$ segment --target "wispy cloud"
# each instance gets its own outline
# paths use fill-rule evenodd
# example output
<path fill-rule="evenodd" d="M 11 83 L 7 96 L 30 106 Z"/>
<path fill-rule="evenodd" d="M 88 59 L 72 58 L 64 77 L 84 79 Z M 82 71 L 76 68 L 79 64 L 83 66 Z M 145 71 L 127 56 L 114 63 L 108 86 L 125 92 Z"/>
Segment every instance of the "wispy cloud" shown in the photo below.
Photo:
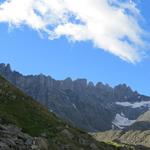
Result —
<path fill-rule="evenodd" d="M 144 32 L 139 24 L 140 12 L 136 6 L 136 4 L 130 0 L 123 1 L 121 0 L 6 0 L 0 4 L 0 22 L 5 22 L 12 26 L 20 27 L 22 25 L 27 25 L 35 30 L 47 33 L 49 39 L 51 40 L 56 39 L 62 36 L 66 36 L 69 40 L 78 41 L 87 41 L 89 40 L 93 42 L 94 46 L 109 52 L 117 56 L 126 61 L 130 62 L 135 63 L 141 60 L 143 56 L 144 51 L 142 49 L 144 42 L 142 38 Z"/>

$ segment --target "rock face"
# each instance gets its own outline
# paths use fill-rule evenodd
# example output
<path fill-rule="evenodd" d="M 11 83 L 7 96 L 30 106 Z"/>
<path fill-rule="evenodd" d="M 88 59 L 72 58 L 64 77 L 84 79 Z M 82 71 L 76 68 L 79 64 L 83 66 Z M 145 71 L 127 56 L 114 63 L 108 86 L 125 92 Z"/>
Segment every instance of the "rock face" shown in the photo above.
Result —
<path fill-rule="evenodd" d="M 130 125 L 136 120 L 138 116 L 147 111 L 150 107 L 150 97 L 145 96 L 140 94 L 133 90 L 125 84 L 121 84 L 113 88 L 106 84 L 100 83 L 100 82 L 95 85 L 91 82 L 89 82 L 85 79 L 78 79 L 74 81 L 70 78 L 63 80 L 58 81 L 49 76 L 42 75 L 38 75 L 32 76 L 34 75 L 25 76 L 15 71 L 11 71 L 10 65 L 0 64 L 0 74 L 16 86 L 22 90 L 27 94 L 35 99 L 42 104 L 44 104 L 50 111 L 55 113 L 66 121 L 71 123 L 76 126 L 84 129 L 88 131 L 103 131 L 108 130 L 114 128 L 123 128 Z"/>
<path fill-rule="evenodd" d="M 39 137 L 32 137 L 29 135 L 22 132 L 20 128 L 11 124 L 4 124 L 2 120 L 0 122 L 0 150 L 48 150 L 48 143 L 46 139 Z"/>

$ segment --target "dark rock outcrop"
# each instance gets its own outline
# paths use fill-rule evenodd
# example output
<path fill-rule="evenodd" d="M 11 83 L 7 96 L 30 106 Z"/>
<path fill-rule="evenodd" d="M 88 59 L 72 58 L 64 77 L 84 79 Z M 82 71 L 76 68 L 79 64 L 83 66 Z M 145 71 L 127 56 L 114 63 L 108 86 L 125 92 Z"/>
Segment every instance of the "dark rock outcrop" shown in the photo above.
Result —
<path fill-rule="evenodd" d="M 25 133 L 23 133 L 21 129 L 14 125 L 10 124 L 5 124 L 0 121 L 0 150 L 48 150 L 48 143 L 46 139 L 41 137 L 32 137 L 29 135 Z"/>

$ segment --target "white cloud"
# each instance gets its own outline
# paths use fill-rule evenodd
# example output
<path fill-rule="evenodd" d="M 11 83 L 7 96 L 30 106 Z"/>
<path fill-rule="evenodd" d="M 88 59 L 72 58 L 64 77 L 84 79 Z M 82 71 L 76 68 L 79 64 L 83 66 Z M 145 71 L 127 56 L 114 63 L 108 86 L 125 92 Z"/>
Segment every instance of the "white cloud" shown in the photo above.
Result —
<path fill-rule="evenodd" d="M 126 61 L 130 62 L 135 63 L 141 60 L 143 56 L 143 50 L 141 50 L 144 45 L 142 38 L 144 32 L 137 21 L 140 17 L 140 12 L 137 8 L 135 3 L 130 0 L 126 1 L 118 0 L 6 0 L 0 4 L 0 22 L 5 22 L 12 26 L 13 25 L 17 27 L 22 25 L 26 25 L 38 31 L 46 32 L 50 40 L 56 39 L 62 36 L 66 36 L 69 40 L 78 41 L 85 41 L 89 40 L 93 42 L 94 46 L 105 50 L 117 56 Z"/>

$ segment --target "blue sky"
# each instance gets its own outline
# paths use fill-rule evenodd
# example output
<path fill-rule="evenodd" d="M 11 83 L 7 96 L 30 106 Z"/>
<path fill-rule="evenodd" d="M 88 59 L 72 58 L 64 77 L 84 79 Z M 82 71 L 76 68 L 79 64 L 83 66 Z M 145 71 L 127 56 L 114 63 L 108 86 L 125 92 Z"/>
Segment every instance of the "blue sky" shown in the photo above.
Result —
<path fill-rule="evenodd" d="M 10 29 L 8 26 L 8 22 L 0 22 L 0 62 L 5 63 L 11 63 L 12 68 L 24 74 L 37 74 L 42 73 L 47 75 L 51 75 L 54 79 L 63 79 L 68 77 L 72 77 L 73 79 L 80 78 L 86 78 L 91 81 L 95 83 L 99 81 L 109 84 L 113 86 L 122 83 L 126 83 L 134 89 L 138 91 L 143 94 L 150 95 L 150 51 L 147 51 L 146 57 L 139 62 L 134 63 L 120 59 L 120 55 L 114 55 L 114 53 L 109 53 L 108 51 L 104 51 L 102 47 L 94 46 L 92 40 L 87 40 L 83 41 L 78 39 L 72 42 L 65 36 L 61 36 L 60 38 L 49 40 L 46 33 L 42 33 L 43 38 L 35 29 L 25 25 L 21 25 L 19 28 L 13 27 Z M 138 7 L 144 19 L 145 20 L 140 22 L 141 25 L 147 33 L 150 32 L 150 15 L 149 11 L 150 7 L 150 0 L 144 0 L 138 3 Z M 148 37 L 146 41 L 149 41 Z"/>

